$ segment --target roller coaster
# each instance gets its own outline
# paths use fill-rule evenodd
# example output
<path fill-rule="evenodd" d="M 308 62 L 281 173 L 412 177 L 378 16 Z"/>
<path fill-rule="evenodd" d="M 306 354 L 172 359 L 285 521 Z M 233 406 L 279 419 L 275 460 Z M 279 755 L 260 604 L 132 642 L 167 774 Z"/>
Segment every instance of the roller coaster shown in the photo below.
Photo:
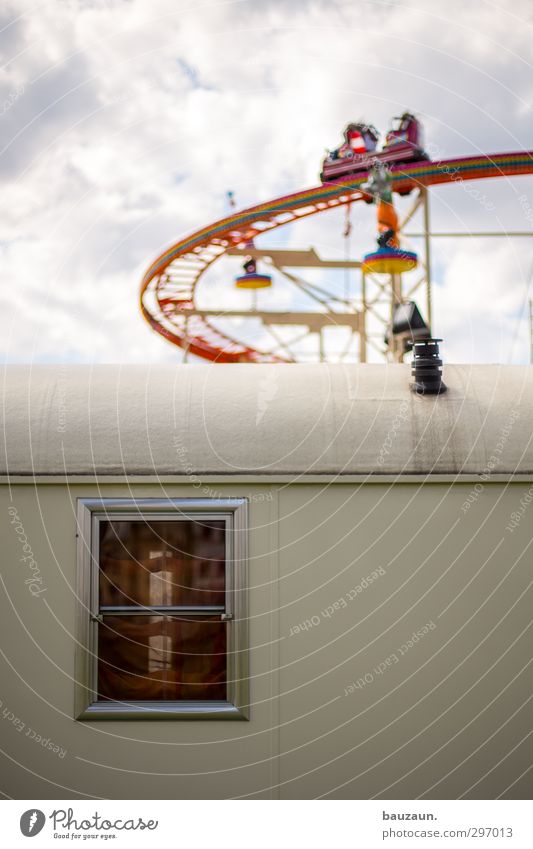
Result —
<path fill-rule="evenodd" d="M 254 240 L 281 227 L 336 208 L 349 208 L 352 203 L 373 201 L 367 187 L 373 162 L 362 160 L 354 150 L 347 155 L 357 161 L 357 167 L 346 168 L 341 160 L 345 173 L 340 177 L 329 179 L 325 160 L 320 185 L 238 211 L 178 241 L 156 259 L 145 273 L 141 287 L 140 304 L 142 315 L 156 332 L 185 351 L 212 362 L 229 363 L 295 362 L 299 358 L 279 330 L 287 326 L 304 327 L 307 334 L 316 333 L 319 339 L 318 359 L 328 359 L 322 343 L 323 329 L 332 326 L 347 327 L 352 335 L 360 337 L 356 360 L 367 361 L 367 344 L 371 341 L 366 318 L 372 310 L 382 323 L 386 320 L 376 307 L 380 303 L 402 304 L 423 284 L 426 290 L 426 326 L 431 327 L 431 289 L 428 187 L 442 184 L 520 175 L 533 173 L 533 151 L 491 154 L 432 161 L 419 156 L 416 161 L 394 161 L 387 155 L 391 190 L 401 196 L 414 192 L 414 204 L 400 226 L 405 225 L 420 206 L 424 209 L 425 254 L 423 264 L 425 275 L 407 293 L 402 290 L 401 275 L 391 274 L 387 284 L 377 275 L 365 274 L 361 263 L 354 260 L 324 260 L 312 249 L 301 251 L 257 248 Z M 205 272 L 224 256 L 245 256 L 248 261 L 258 259 L 268 263 L 313 300 L 317 307 L 314 311 L 259 310 L 255 300 L 251 309 L 227 310 L 202 309 L 197 302 L 198 285 Z M 358 268 L 362 270 L 361 291 L 357 298 L 342 298 L 305 281 L 289 270 L 297 267 L 331 269 Z M 243 342 L 221 325 L 220 319 L 245 319 L 251 317 L 260 322 L 274 341 L 270 347 Z M 402 354 L 389 343 L 384 347 L 374 342 L 375 350 L 389 358 L 401 359 Z M 336 156 L 329 156 L 329 163 L 337 168 Z M 375 284 L 375 294 L 369 295 L 370 284 Z"/>

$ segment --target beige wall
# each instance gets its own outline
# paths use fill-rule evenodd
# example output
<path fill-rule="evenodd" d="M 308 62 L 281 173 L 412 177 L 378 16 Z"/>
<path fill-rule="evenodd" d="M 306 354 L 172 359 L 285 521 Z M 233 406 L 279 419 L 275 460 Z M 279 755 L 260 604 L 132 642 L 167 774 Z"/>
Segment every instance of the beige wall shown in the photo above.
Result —
<path fill-rule="evenodd" d="M 253 798 L 311 798 L 328 793 L 330 798 L 413 797 L 528 798 L 531 794 L 528 777 L 518 778 L 530 764 L 530 745 L 520 742 L 530 730 L 531 659 L 531 596 L 525 592 L 531 580 L 531 504 L 512 533 L 505 528 L 531 484 L 490 483 L 473 496 L 468 510 L 462 508 L 475 484 L 262 484 L 211 482 L 217 494 L 250 497 L 250 618 L 252 702 L 250 722 L 75 722 L 73 718 L 76 544 L 75 505 L 77 496 L 206 496 L 204 492 L 181 484 L 100 484 L 75 482 L 68 487 L 54 483 L 0 487 L 2 676 L 0 720 L 2 791 L 13 798 L 206 798 L 248 795 Z M 31 575 L 10 520 L 9 507 L 16 508 L 47 590 L 34 598 L 26 581 Z M 67 751 L 63 757 L 39 745 L 32 731 Z M 405 641 L 430 622 L 432 626 L 410 646 Z M 378 570 L 376 579 L 363 589 L 360 581 Z"/>

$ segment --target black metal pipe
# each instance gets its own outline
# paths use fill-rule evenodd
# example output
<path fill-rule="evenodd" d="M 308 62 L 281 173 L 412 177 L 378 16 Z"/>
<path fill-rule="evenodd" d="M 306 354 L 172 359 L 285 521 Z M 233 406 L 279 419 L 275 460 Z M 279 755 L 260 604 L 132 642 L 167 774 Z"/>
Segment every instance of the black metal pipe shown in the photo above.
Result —
<path fill-rule="evenodd" d="M 413 392 L 423 395 L 432 395 L 441 394 L 448 389 L 442 380 L 442 361 L 439 356 L 439 343 L 442 339 L 429 338 L 414 341 L 413 348 L 412 375 L 415 381 L 410 385 Z"/>

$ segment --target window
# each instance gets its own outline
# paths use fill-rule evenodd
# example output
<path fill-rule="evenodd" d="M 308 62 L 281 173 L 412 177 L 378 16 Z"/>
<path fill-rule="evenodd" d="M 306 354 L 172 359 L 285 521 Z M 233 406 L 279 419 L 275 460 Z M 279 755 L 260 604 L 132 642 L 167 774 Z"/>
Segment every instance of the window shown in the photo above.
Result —
<path fill-rule="evenodd" d="M 246 499 L 78 499 L 78 589 L 79 611 L 76 674 L 77 689 L 76 714 L 77 719 L 248 719 L 248 700 L 246 593 Z"/>

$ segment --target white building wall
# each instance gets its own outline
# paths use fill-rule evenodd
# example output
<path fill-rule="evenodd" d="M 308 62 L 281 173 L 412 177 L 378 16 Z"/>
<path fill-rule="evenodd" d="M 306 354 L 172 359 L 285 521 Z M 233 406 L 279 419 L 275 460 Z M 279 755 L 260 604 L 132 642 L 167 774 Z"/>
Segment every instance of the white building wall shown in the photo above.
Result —
<path fill-rule="evenodd" d="M 505 529 L 531 482 L 473 481 L 432 483 L 348 482 L 297 483 L 203 480 L 218 495 L 250 498 L 250 660 L 252 701 L 250 721 L 78 722 L 73 719 L 76 549 L 75 505 L 77 497 L 206 497 L 190 484 L 89 481 L 22 483 L 0 486 L 2 678 L 0 734 L 5 785 L 14 798 L 214 798 L 413 797 L 526 798 L 530 793 L 526 772 L 531 756 L 525 738 L 530 727 L 531 659 L 531 525 L 527 511 L 514 529 Z M 26 580 L 36 576 L 25 564 L 9 510 L 16 509 L 42 578 L 44 592 L 34 597 Z M 434 626 L 406 648 L 407 640 L 430 623 Z M 60 747 L 59 754 L 41 746 L 36 735 Z M 362 580 L 377 575 L 365 588 Z"/>

